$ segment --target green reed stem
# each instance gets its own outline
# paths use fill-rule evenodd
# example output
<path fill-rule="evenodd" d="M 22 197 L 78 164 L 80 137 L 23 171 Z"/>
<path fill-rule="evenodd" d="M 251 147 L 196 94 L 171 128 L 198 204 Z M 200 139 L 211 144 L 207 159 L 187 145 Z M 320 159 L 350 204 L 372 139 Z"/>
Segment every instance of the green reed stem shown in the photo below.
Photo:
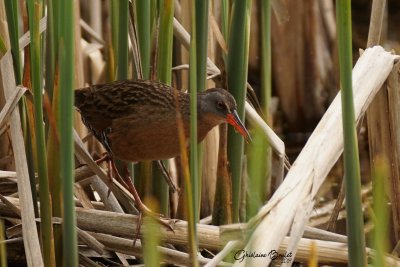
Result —
<path fill-rule="evenodd" d="M 347 219 L 348 246 L 349 248 L 349 266 L 358 266 L 362 267 L 366 266 L 364 227 L 361 200 L 361 190 L 360 171 L 356 130 L 355 122 L 354 105 L 352 85 L 352 54 L 351 13 L 351 0 L 342 0 L 336 2 L 337 25 L 338 33 L 339 62 L 340 70 L 342 108 L 344 143 L 344 164 L 346 197 L 346 208 L 347 214 L 352 214 Z"/>
<path fill-rule="evenodd" d="M 40 199 L 41 235 L 42 241 L 44 262 L 45 266 L 54 266 L 55 263 L 53 237 L 53 232 L 51 218 L 52 218 L 51 201 L 49 188 L 46 151 L 44 127 L 43 121 L 42 86 L 42 72 L 41 49 L 41 37 L 39 31 L 39 22 L 42 16 L 42 1 L 31 0 L 27 2 L 28 7 L 29 25 L 31 36 L 30 51 L 32 87 L 34 96 L 35 129 L 36 133 L 35 133 L 37 149 L 37 155 L 39 182 L 40 193 L 39 195 Z"/>
<path fill-rule="evenodd" d="M 246 91 L 248 56 L 249 44 L 249 33 L 250 13 L 251 1 L 247 0 L 235 0 L 233 3 L 230 30 L 228 41 L 228 50 L 227 66 L 228 86 L 229 90 L 235 98 L 237 103 L 237 111 L 241 120 L 244 121 L 244 108 Z M 230 127 L 228 131 L 228 158 L 232 175 L 232 180 L 233 200 L 232 198 L 233 218 L 234 222 L 239 222 L 239 211 L 241 191 L 242 161 L 244 146 L 243 138 Z"/>
<path fill-rule="evenodd" d="M 64 266 L 78 266 L 78 252 L 76 226 L 74 194 L 74 157 L 73 134 L 73 104 L 74 74 L 74 35 L 72 26 L 74 23 L 74 0 L 63 0 L 60 4 L 61 11 L 60 18 L 60 38 L 59 42 L 60 52 L 60 108 L 59 112 L 60 116 L 59 129 L 60 127 L 61 159 L 60 166 L 61 174 L 61 178 L 63 182 L 63 206 L 64 210 L 63 227 L 63 244 L 64 258 L 63 260 Z"/>

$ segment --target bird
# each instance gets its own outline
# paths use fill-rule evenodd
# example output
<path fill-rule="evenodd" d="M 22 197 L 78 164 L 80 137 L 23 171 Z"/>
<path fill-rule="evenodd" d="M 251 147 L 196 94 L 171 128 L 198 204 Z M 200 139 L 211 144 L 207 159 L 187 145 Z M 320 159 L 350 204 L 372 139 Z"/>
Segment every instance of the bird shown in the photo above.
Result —
<path fill-rule="evenodd" d="M 135 162 L 154 160 L 161 160 L 175 157 L 179 155 L 180 151 L 177 122 L 177 110 L 179 110 L 183 123 L 184 132 L 186 139 L 190 134 L 190 95 L 161 82 L 152 80 L 122 80 L 90 86 L 74 90 L 75 100 L 74 104 L 81 116 L 83 123 L 105 148 L 112 161 L 116 158 L 124 161 Z M 210 130 L 221 123 L 230 123 L 247 141 L 251 140 L 250 135 L 238 115 L 236 102 L 234 98 L 227 90 L 220 88 L 213 88 L 197 94 L 197 130 L 198 142 L 202 141 Z M 130 179 L 124 179 L 128 188 L 133 195 L 140 211 L 151 215 L 150 211 L 141 201 Z"/>
<path fill-rule="evenodd" d="M 176 115 L 176 102 L 174 94 L 174 88 L 163 83 L 151 80 L 122 80 L 99 85 L 94 85 L 84 88 L 75 90 L 75 105 L 80 113 L 84 124 L 100 142 L 114 157 L 125 161 L 134 162 L 165 159 L 172 158 L 180 154 L 179 142 Z M 250 135 L 238 116 L 235 98 L 227 90 L 220 88 L 213 88 L 197 94 L 198 142 L 201 142 L 212 128 L 222 123 L 230 123 L 246 140 L 250 140 Z M 183 119 L 184 131 L 187 138 L 190 134 L 190 97 L 188 93 L 178 91 L 178 102 L 179 110 Z"/>

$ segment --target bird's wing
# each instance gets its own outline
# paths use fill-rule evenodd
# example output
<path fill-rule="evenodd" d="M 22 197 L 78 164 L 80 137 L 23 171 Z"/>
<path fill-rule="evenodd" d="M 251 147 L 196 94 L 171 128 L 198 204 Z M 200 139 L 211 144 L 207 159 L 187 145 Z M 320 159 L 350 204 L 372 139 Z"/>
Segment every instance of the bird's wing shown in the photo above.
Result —
<path fill-rule="evenodd" d="M 154 116 L 170 115 L 175 112 L 175 101 L 172 88 L 167 85 L 158 82 L 137 80 L 138 81 L 126 80 L 113 82 L 101 85 L 95 85 L 75 91 L 75 104 L 79 110 L 83 117 L 87 126 L 98 131 L 102 131 L 111 126 L 114 119 L 122 119 L 125 117 L 147 120 Z M 179 99 L 182 104 L 186 101 L 183 93 L 179 93 Z"/>

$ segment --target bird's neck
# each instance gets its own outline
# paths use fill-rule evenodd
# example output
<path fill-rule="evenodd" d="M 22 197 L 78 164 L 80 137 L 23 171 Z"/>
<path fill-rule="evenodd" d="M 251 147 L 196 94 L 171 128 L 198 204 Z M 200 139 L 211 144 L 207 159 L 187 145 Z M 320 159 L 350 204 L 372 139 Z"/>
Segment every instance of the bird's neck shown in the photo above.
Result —
<path fill-rule="evenodd" d="M 204 139 L 207 134 L 216 124 L 212 121 L 209 120 L 205 114 L 203 107 L 203 99 L 204 95 L 200 92 L 197 97 L 197 130 L 198 142 L 200 142 Z M 181 112 L 184 119 L 184 122 L 185 134 L 189 139 L 190 133 L 190 106 L 188 98 L 187 101 L 186 105 L 181 105 Z"/>
<path fill-rule="evenodd" d="M 203 105 L 205 103 L 204 99 L 205 95 L 201 93 L 197 95 L 197 115 L 198 113 L 197 120 L 198 120 L 197 124 L 198 142 L 201 142 L 205 137 L 210 130 L 218 124 L 212 120 L 207 116 L 204 108 Z"/>
<path fill-rule="evenodd" d="M 198 123 L 197 128 L 198 138 L 198 142 L 199 142 L 203 141 L 207 134 L 215 125 L 210 124 L 206 123 L 204 123 L 199 120 Z"/>

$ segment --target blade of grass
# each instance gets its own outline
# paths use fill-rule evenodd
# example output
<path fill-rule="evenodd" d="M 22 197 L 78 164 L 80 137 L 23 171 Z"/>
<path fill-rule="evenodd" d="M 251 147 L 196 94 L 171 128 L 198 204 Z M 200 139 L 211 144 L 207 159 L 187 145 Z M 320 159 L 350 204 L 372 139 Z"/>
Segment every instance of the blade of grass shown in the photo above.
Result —
<path fill-rule="evenodd" d="M 0 35 L 0 57 L 3 57 L 6 52 L 7 52 L 7 48 L 4 41 L 2 37 Z"/>
<path fill-rule="evenodd" d="M 400 77 L 398 76 L 400 63 L 396 63 L 388 79 L 387 85 L 389 108 L 388 106 L 389 114 L 390 135 L 393 144 L 400 144 L 400 100 L 399 83 Z M 390 191 L 392 196 L 400 195 L 400 187 L 397 186 L 399 181 L 400 173 L 400 146 L 395 146 L 390 149 L 391 151 L 391 163 L 389 164 L 391 177 L 390 182 Z M 396 240 L 400 240 L 400 203 L 394 204 L 392 201 L 391 210 L 391 215 L 393 223 L 393 230 Z"/>
<path fill-rule="evenodd" d="M 250 17 L 251 1 L 247 0 L 235 0 L 233 3 L 230 30 L 228 41 L 227 75 L 228 79 L 228 88 L 236 100 L 237 104 L 237 111 L 241 120 L 244 121 L 244 107 L 246 91 L 248 57 L 249 41 L 249 29 Z M 233 216 L 233 222 L 239 222 L 239 209 L 242 168 L 242 158 L 244 147 L 244 143 L 242 137 L 234 132 L 233 128 L 229 128 L 228 133 L 228 158 L 232 175 L 232 182 L 233 196 L 232 200 Z"/>
<path fill-rule="evenodd" d="M 212 218 L 212 224 L 217 225 L 232 224 L 232 207 L 231 196 L 232 190 L 231 185 L 230 176 L 228 172 L 227 159 L 227 141 L 226 137 L 227 133 L 227 125 L 220 125 L 220 136 L 218 158 L 217 180 L 216 187 L 214 203 Z"/>
<path fill-rule="evenodd" d="M 251 144 L 250 149 L 248 156 L 248 191 L 246 205 L 246 220 L 248 220 L 257 214 L 257 212 L 262 205 L 264 201 L 266 194 L 265 175 L 266 167 L 267 163 L 265 162 L 266 158 L 266 146 L 267 144 L 265 136 L 262 131 L 259 127 L 255 127 Z"/>
<path fill-rule="evenodd" d="M 261 81 L 261 86 L 262 106 L 265 117 L 268 123 L 271 123 L 271 116 L 269 110 L 270 105 L 271 101 L 272 81 L 271 64 L 271 6 L 271 0 L 261 1 L 261 24 L 262 30 L 261 45 L 261 66 L 262 70 Z"/>
<path fill-rule="evenodd" d="M 53 234 L 53 229 L 51 221 L 52 215 L 51 201 L 49 188 L 47 162 L 45 136 L 43 121 L 43 107 L 42 100 L 43 96 L 42 91 L 42 72 L 41 49 L 41 38 L 39 30 L 39 25 L 42 14 L 42 1 L 30 0 L 28 4 L 29 26 L 31 34 L 30 52 L 31 68 L 31 76 L 34 98 L 35 130 L 36 146 L 40 192 L 39 196 L 40 200 L 41 234 L 43 249 L 44 262 L 45 266 L 55 266 L 55 260 Z"/>
<path fill-rule="evenodd" d="M 111 3 L 113 8 L 112 17 L 112 43 L 116 49 L 111 51 L 114 52 L 113 56 L 116 60 L 115 64 L 116 76 L 116 80 L 125 80 L 129 78 L 128 69 L 128 52 L 129 40 L 128 42 L 129 32 L 128 30 L 129 26 L 129 0 L 123 0 L 121 1 L 115 1 Z M 126 165 L 132 177 L 134 177 L 134 169 L 132 163 L 127 163 Z M 116 164 L 120 170 L 123 170 L 125 165 L 122 161 L 116 159 Z M 113 38 L 117 38 L 116 40 Z"/>
<path fill-rule="evenodd" d="M 197 255 L 198 248 L 197 243 L 196 225 L 195 216 L 193 197 L 192 181 L 191 181 L 187 154 L 186 145 L 186 140 L 183 123 L 182 115 L 180 112 L 178 96 L 177 91 L 175 90 L 176 116 L 177 125 L 179 137 L 180 150 L 181 154 L 181 165 L 183 176 L 185 183 L 185 188 L 184 192 L 187 203 L 186 204 L 186 209 L 188 220 L 188 229 L 189 249 L 189 253 L 191 261 L 191 266 L 198 266 Z"/>
<path fill-rule="evenodd" d="M 400 102 L 396 100 L 390 92 L 391 87 L 389 84 L 391 79 L 389 77 L 387 87 L 382 89 L 375 98 L 372 104 L 367 111 L 368 138 L 369 148 L 369 152 L 371 169 L 374 169 L 378 157 L 384 157 L 383 161 L 386 161 L 389 166 L 392 166 L 386 181 L 382 180 L 382 182 L 393 184 L 390 187 L 389 202 L 391 202 L 391 213 L 392 227 L 390 231 L 396 241 L 400 239 L 400 204 L 397 198 L 400 193 L 400 189 L 397 185 L 399 180 L 399 172 L 398 163 L 400 161 L 396 155 L 397 151 L 400 147 L 397 145 L 393 148 L 393 144 L 398 144 L 396 131 L 399 127 L 396 121 L 391 120 L 393 114 L 399 114 Z M 372 0 L 371 16 L 368 35 L 367 47 L 371 47 L 380 43 L 386 43 L 383 39 L 387 35 L 385 31 L 386 27 L 383 26 L 387 19 L 386 12 L 386 0 Z M 391 88 L 397 88 L 396 86 Z"/>
<path fill-rule="evenodd" d="M 7 16 L 7 22 L 11 45 L 11 50 L 13 58 L 13 63 L 15 78 L 17 84 L 21 84 L 22 80 L 21 56 L 19 43 L 19 39 L 18 14 L 19 6 L 18 1 L 5 1 L 4 3 Z M 35 215 L 39 216 L 37 204 L 36 182 L 35 180 L 33 152 L 32 146 L 32 142 L 30 132 L 33 129 L 29 129 L 27 122 L 27 108 L 25 98 L 22 98 L 22 100 L 19 104 L 23 131 L 26 148 L 26 153 L 28 161 L 28 167 L 32 191 L 32 194 L 34 203 Z"/>
<path fill-rule="evenodd" d="M 135 35 L 138 48 L 136 53 L 133 53 L 136 71 L 135 70 L 134 76 L 138 79 L 150 79 L 150 68 L 151 38 L 150 29 L 152 17 L 150 15 L 150 9 L 151 3 L 148 1 L 137 1 L 136 3 L 132 3 L 132 9 L 131 16 L 137 19 L 132 21 L 137 24 L 133 26 L 136 35 Z M 135 170 L 140 178 L 134 181 L 141 194 L 146 199 L 153 199 L 151 195 L 156 196 L 160 196 L 157 192 L 157 186 L 151 186 L 158 184 L 158 179 L 162 179 L 155 167 L 153 173 L 153 163 L 150 161 L 145 161 L 135 165 Z M 167 212 L 165 203 L 163 206 L 163 212 Z M 156 10 L 156 5 L 152 7 Z M 140 57 L 138 59 L 134 58 L 138 56 Z M 155 205 L 157 208 L 161 205 Z M 154 252 L 158 250 L 150 250 Z M 160 198 L 163 199 L 162 194 Z M 151 204 L 150 202 L 145 204 Z M 155 257 L 159 258 L 158 255 Z M 161 192 L 163 192 L 162 188 Z"/>
<path fill-rule="evenodd" d="M 116 64 L 116 80 L 123 80 L 128 79 L 128 27 L 129 19 L 128 21 L 129 9 L 129 0 L 122 0 L 118 1 L 116 5 L 118 17 L 117 18 L 117 28 L 113 28 L 113 31 L 117 31 L 116 36 L 118 38 L 116 43 L 117 47 L 115 52 Z M 130 163 L 128 163 L 128 168 L 133 176 L 133 165 Z M 117 162 L 118 166 L 122 163 Z"/>
<path fill-rule="evenodd" d="M 195 65 L 196 63 L 195 75 L 194 79 L 196 79 L 196 92 L 203 92 L 206 88 L 207 65 L 208 37 L 208 32 L 209 24 L 208 26 L 209 8 L 209 0 L 195 0 L 195 17 L 194 21 L 196 23 L 191 27 L 194 28 L 195 26 L 195 36 L 193 35 L 191 36 L 197 38 L 192 40 L 196 42 L 196 48 L 195 52 L 196 60 Z M 195 213 L 196 211 L 195 218 L 197 223 L 199 217 L 200 207 L 201 199 L 200 201 L 201 191 L 201 179 L 198 178 L 202 176 L 202 166 L 203 152 L 204 148 L 202 144 L 197 145 L 197 135 L 194 142 L 197 146 L 197 159 L 198 164 L 197 169 L 197 178 L 195 182 L 192 175 L 192 179 L 194 187 L 193 189 L 196 191 L 194 202 L 196 206 Z M 197 121 L 192 121 L 192 123 L 196 123 L 197 126 Z M 196 113 L 197 111 L 197 102 L 196 104 Z M 197 94 L 196 97 L 197 100 Z"/>
<path fill-rule="evenodd" d="M 227 139 L 228 125 L 221 125 L 219 134 L 220 134 L 219 142 L 218 159 L 217 179 L 212 218 L 212 223 L 215 225 L 232 224 L 232 189 L 231 176 L 228 169 L 227 146 Z M 224 40 L 226 50 L 223 51 L 222 58 L 225 65 L 221 67 L 225 69 L 227 56 L 227 46 L 225 41 L 228 37 L 228 29 L 229 7 L 229 0 L 223 0 L 221 3 L 221 34 Z M 226 81 L 221 82 L 221 87 L 226 87 Z"/>
<path fill-rule="evenodd" d="M 122 80 L 128 78 L 128 24 L 129 0 L 119 0 L 118 3 L 118 28 L 117 26 L 118 32 L 117 34 L 118 38 L 117 44 L 118 46 L 116 55 L 117 61 L 117 80 Z"/>
<path fill-rule="evenodd" d="M 7 20 L 10 40 L 11 47 L 11 51 L 13 58 L 13 63 L 16 81 L 17 84 L 21 84 L 22 78 L 21 58 L 20 54 L 19 43 L 19 38 L 18 15 L 18 5 L 19 7 L 18 1 L 5 1 L 4 3 L 7 16 Z"/>
<path fill-rule="evenodd" d="M 46 58 L 45 81 L 46 79 L 45 87 L 46 91 L 49 96 L 49 99 L 53 99 L 53 95 L 55 75 L 55 61 L 57 54 L 57 49 L 55 40 L 58 36 L 58 31 L 55 22 L 55 18 L 57 18 L 57 11 L 59 8 L 58 1 L 47 1 L 47 7 L 48 13 L 47 11 L 46 45 Z"/>
<path fill-rule="evenodd" d="M 150 79 L 150 68 L 151 36 L 150 28 L 152 24 L 151 10 L 154 14 L 156 12 L 150 9 L 151 5 L 151 1 L 137 1 L 134 6 L 136 7 L 136 25 L 140 59 L 138 60 L 140 64 L 136 64 L 136 68 L 141 67 L 140 71 L 137 71 L 137 79 Z M 145 196 L 153 194 L 158 199 L 165 199 L 165 186 L 162 185 L 159 191 L 158 188 L 159 181 L 163 179 L 157 167 L 156 168 L 152 161 L 141 162 L 136 166 L 136 171 L 140 179 L 135 180 L 137 186 L 141 189 L 140 192 Z M 160 203 L 162 208 L 162 212 L 167 215 L 168 208 L 166 203 Z M 157 6 L 152 6 L 155 11 Z M 151 251 L 157 251 L 156 249 Z"/>
<path fill-rule="evenodd" d="M 109 3 L 110 7 L 111 23 L 111 39 L 109 51 L 109 59 L 108 70 L 109 80 L 113 81 L 116 79 L 117 67 L 117 60 L 118 40 L 118 35 L 119 31 L 118 29 L 119 5 L 119 1 L 110 1 Z"/>
<path fill-rule="evenodd" d="M 222 0 L 221 5 L 221 30 L 225 41 L 228 40 L 229 34 L 229 26 L 230 8 L 229 10 L 230 5 L 229 0 Z M 223 56 L 224 62 L 225 60 L 225 65 L 227 65 L 227 56 L 224 52 Z"/>
<path fill-rule="evenodd" d="M 133 69 L 132 77 L 135 78 L 139 79 L 143 79 L 143 72 L 141 62 L 140 41 L 139 32 L 139 28 L 137 20 L 137 13 L 141 11 L 136 9 L 136 2 L 129 4 L 129 27 L 128 31 L 129 37 L 132 47 L 132 53 Z"/>
<path fill-rule="evenodd" d="M 360 192 L 361 188 L 360 173 L 357 138 L 355 123 L 354 106 L 352 84 L 352 52 L 351 15 L 351 7 L 350 0 L 336 1 L 339 60 L 340 72 L 342 108 L 344 147 L 344 172 L 346 195 L 346 208 L 347 214 L 352 214 L 347 219 L 347 226 L 349 253 L 349 266 L 366 266 L 364 226 Z"/>
<path fill-rule="evenodd" d="M 144 262 L 146 266 L 159 266 L 161 262 L 161 256 L 157 248 L 160 242 L 160 234 L 161 236 L 160 228 L 158 222 L 156 222 L 154 218 L 146 216 L 143 223 L 145 226 L 143 233 L 144 239 L 143 252 Z M 157 209 L 158 201 L 151 197 L 146 199 L 146 203 L 151 210 L 155 211 L 159 210 Z"/>
<path fill-rule="evenodd" d="M 151 27 L 150 6 L 151 4 L 149 0 L 142 0 L 140 1 L 136 1 L 136 17 L 139 41 L 140 56 L 142 69 L 143 79 L 149 79 L 150 73 L 150 69 L 151 37 Z"/>
<path fill-rule="evenodd" d="M 65 0 L 60 3 L 61 12 L 60 17 L 61 24 L 60 25 L 59 53 L 60 57 L 60 107 L 59 112 L 60 120 L 59 122 L 61 151 L 61 159 L 60 164 L 61 178 L 63 182 L 63 207 L 64 211 L 63 224 L 63 246 L 64 258 L 63 260 L 64 266 L 78 266 L 77 234 L 76 231 L 75 205 L 74 200 L 74 163 L 73 128 L 73 108 L 74 60 L 74 42 L 73 23 L 74 13 L 74 0 Z"/>
<path fill-rule="evenodd" d="M 173 40 L 173 23 L 172 25 L 174 14 L 174 0 L 163 0 L 159 2 L 159 19 L 160 23 L 159 28 L 159 34 L 157 48 L 157 79 L 171 86 L 172 78 L 172 62 Z M 160 202 L 160 211 L 165 214 L 168 214 L 168 198 L 168 186 L 164 180 L 160 178 L 162 176 L 156 172 L 153 178 L 153 185 L 158 185 L 154 187 L 157 191 L 154 193 L 157 195 Z M 158 168 L 154 168 L 156 170 L 158 171 Z"/>
<path fill-rule="evenodd" d="M 21 211 L 22 229 L 26 258 L 28 266 L 44 266 L 43 262 L 38 237 L 37 227 L 35 222 L 34 209 L 32 201 L 32 196 L 29 181 L 27 162 L 25 151 L 25 147 L 22 133 L 20 116 L 18 108 L 13 110 L 10 119 L 10 133 L 17 176 L 18 188 Z M 4 93 L 4 97 L 7 98 L 11 95 L 12 90 L 16 87 L 13 70 L 12 59 L 11 53 L 8 52 L 0 61 L 0 87 Z"/>
<path fill-rule="evenodd" d="M 271 149 L 267 140 L 261 129 L 256 126 L 255 128 L 253 141 L 248 148 L 250 148 L 248 164 L 249 168 L 249 190 L 247 207 L 246 211 L 247 219 L 249 219 L 255 215 L 260 207 L 266 200 L 269 193 L 271 181 Z M 265 116 L 264 119 L 270 123 L 269 115 L 269 108 L 271 96 L 271 24 L 270 20 L 271 16 L 271 5 L 270 0 L 261 1 L 261 25 L 262 29 L 261 40 L 261 69 L 262 73 L 261 78 L 261 91 L 263 112 Z"/>
<path fill-rule="evenodd" d="M 317 248 L 315 242 L 316 241 L 313 241 L 310 246 L 310 250 L 311 254 L 308 261 L 308 266 L 311 267 L 317 267 L 318 265 L 318 255 Z"/>
<path fill-rule="evenodd" d="M 18 84 L 22 84 L 21 52 L 20 54 L 19 39 L 18 14 L 19 6 L 18 1 L 5 1 L 4 3 L 7 16 L 7 21 L 11 45 L 11 50 L 13 58 L 13 64 L 16 82 Z M 34 168 L 33 152 L 31 136 L 32 136 L 29 132 L 33 130 L 28 127 L 27 121 L 28 117 L 26 116 L 27 112 L 27 107 L 24 97 L 20 103 L 20 111 L 22 124 L 25 140 L 26 148 L 26 152 L 28 160 L 28 167 L 31 184 L 33 199 L 34 201 L 35 215 L 39 216 L 37 204 L 37 198 L 35 177 Z"/>
<path fill-rule="evenodd" d="M 385 261 L 385 255 L 388 251 L 388 229 L 389 215 L 386 196 L 387 189 L 386 191 L 387 178 L 389 175 L 388 167 L 386 161 L 382 158 L 378 157 L 375 162 L 375 169 L 373 173 L 373 197 L 374 217 L 373 246 L 376 252 L 373 258 L 374 266 L 386 266 Z"/>
<path fill-rule="evenodd" d="M 141 67 L 140 71 L 137 72 L 137 78 L 142 79 L 149 79 L 150 72 L 151 33 L 150 32 L 151 21 L 150 12 L 150 1 L 146 1 L 140 0 L 135 3 L 134 7 L 136 7 L 136 25 L 138 42 L 140 54 L 140 58 L 136 67 Z M 152 217 L 145 217 L 144 220 L 145 230 L 143 234 L 145 239 L 143 253 L 144 261 L 145 265 L 152 266 L 158 266 L 161 261 L 161 257 L 157 247 L 160 242 L 160 229 L 157 222 Z M 157 188 L 158 180 L 163 178 L 158 173 L 153 171 L 152 167 L 153 165 L 151 161 L 147 161 L 145 162 L 141 162 L 136 168 L 141 179 L 136 183 L 144 189 L 141 193 L 145 196 L 145 203 L 150 209 L 157 212 L 159 204 L 158 200 L 152 196 L 148 189 L 152 184 L 153 190 Z M 157 192 L 153 192 L 156 196 L 160 196 Z M 164 209 L 164 213 L 168 210 Z M 161 192 L 161 198 L 163 199 Z M 163 206 L 166 207 L 165 203 Z"/>
<path fill-rule="evenodd" d="M 174 0 L 160 0 L 160 20 L 159 39 L 158 52 L 157 69 L 157 79 L 167 84 L 171 84 L 172 72 L 171 73 L 172 65 L 172 55 L 173 33 L 173 29 L 172 25 L 174 14 Z"/>
<path fill-rule="evenodd" d="M 190 182 L 191 188 L 189 188 L 189 184 L 185 184 L 186 202 L 187 200 L 188 223 L 192 230 L 189 235 L 190 253 L 193 259 L 197 255 L 198 247 L 198 241 L 196 225 L 199 215 L 199 204 L 200 200 L 199 183 L 198 153 L 197 138 L 197 83 L 198 85 L 197 76 L 197 43 L 196 10 L 195 4 L 192 0 L 191 5 L 191 31 L 189 58 L 190 63 L 189 72 L 190 102 L 190 156 L 189 160 L 190 172 Z M 197 261 L 192 261 L 193 266 L 198 266 Z M 189 204 L 194 205 L 189 208 Z M 193 215 L 189 213 L 193 211 Z"/>
<path fill-rule="evenodd" d="M 261 80 L 261 84 L 262 106 L 266 121 L 272 128 L 272 117 L 270 113 L 270 107 L 272 91 L 272 70 L 271 45 L 271 0 L 267 0 L 265 1 L 261 1 L 261 25 L 262 29 L 261 52 L 262 64 L 261 62 L 262 71 Z M 262 199 L 264 202 L 270 194 L 271 186 L 271 179 L 272 157 L 272 150 L 265 136 L 263 146 L 264 150 L 262 156 L 259 158 L 266 159 L 265 169 L 263 170 L 265 175 L 265 184 L 261 185 L 266 188 L 266 192 Z"/>
<path fill-rule="evenodd" d="M 60 31 L 59 27 L 60 23 L 60 1 L 47 1 L 47 28 L 45 32 L 46 36 L 46 48 L 45 89 L 49 102 L 48 106 L 47 116 L 50 117 L 50 112 L 53 114 L 55 122 L 61 121 L 59 112 L 60 100 L 60 90 L 58 81 L 59 77 L 59 45 Z M 50 123 L 49 119 L 47 141 L 48 171 L 49 177 L 50 190 L 52 198 L 52 211 L 54 217 L 63 217 L 63 205 L 62 182 L 60 175 L 60 160 L 61 160 L 59 128 L 57 123 Z M 62 225 L 53 224 L 56 261 L 56 266 L 62 266 L 63 257 L 63 232 Z M 46 101 L 44 101 L 44 107 L 46 107 Z"/>

